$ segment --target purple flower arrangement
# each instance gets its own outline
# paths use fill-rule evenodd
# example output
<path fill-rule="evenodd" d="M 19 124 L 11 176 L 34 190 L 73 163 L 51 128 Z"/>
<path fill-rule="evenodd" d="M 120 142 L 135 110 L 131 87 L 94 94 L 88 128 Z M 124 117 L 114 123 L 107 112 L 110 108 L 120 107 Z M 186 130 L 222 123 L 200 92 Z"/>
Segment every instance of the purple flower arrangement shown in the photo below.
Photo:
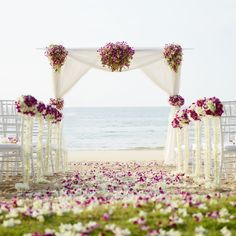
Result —
<path fill-rule="evenodd" d="M 180 65 L 181 65 L 182 59 L 182 55 L 183 55 L 182 51 L 182 47 L 180 45 L 176 44 L 166 44 L 164 48 L 163 54 L 168 63 L 171 68 L 172 69 L 176 72 L 177 72 Z"/>
<path fill-rule="evenodd" d="M 68 54 L 68 52 L 65 48 L 64 46 L 60 45 L 50 45 L 50 46 L 46 48 L 45 56 L 47 56 L 49 58 L 50 64 L 54 70 L 56 72 L 60 70 L 60 69 L 63 65 L 65 61 Z"/>
<path fill-rule="evenodd" d="M 177 128 L 181 129 L 182 127 L 180 123 L 180 122 L 177 117 L 173 117 L 175 118 L 172 120 L 171 124 L 173 128 Z"/>
<path fill-rule="evenodd" d="M 194 121 L 200 121 L 201 119 L 201 113 L 199 113 L 198 108 L 196 103 L 193 103 L 189 106 L 188 111 L 189 119 L 193 120 Z"/>
<path fill-rule="evenodd" d="M 180 129 L 184 127 L 184 126 L 189 124 L 190 122 L 190 120 L 188 114 L 188 110 L 186 109 L 182 110 L 177 111 L 175 116 L 172 122 L 172 124 L 171 122 L 173 128 L 180 128 Z"/>
<path fill-rule="evenodd" d="M 182 96 L 178 95 L 172 95 L 174 96 L 170 96 L 169 99 L 169 103 L 171 106 L 175 106 L 180 107 L 184 105 L 184 98 Z"/>
<path fill-rule="evenodd" d="M 24 115 L 35 116 L 36 112 L 37 114 L 37 109 L 36 107 L 38 102 L 36 98 L 30 95 L 22 95 L 15 103 L 17 112 L 24 114 Z"/>
<path fill-rule="evenodd" d="M 46 111 L 46 105 L 42 102 L 38 102 L 36 106 L 37 111 L 36 115 L 39 116 L 44 116 Z"/>
<path fill-rule="evenodd" d="M 213 116 L 217 117 L 222 115 L 224 113 L 223 106 L 223 105 L 219 99 L 215 97 L 210 97 L 212 98 L 205 99 L 204 104 L 203 102 L 203 107 L 206 115 L 209 116 Z"/>
<path fill-rule="evenodd" d="M 58 110 L 62 110 L 64 106 L 64 99 L 60 98 L 55 98 L 57 99 L 51 98 L 50 101 L 50 105 L 55 106 Z"/>
<path fill-rule="evenodd" d="M 135 50 L 129 46 L 126 42 L 118 42 L 114 43 L 109 43 L 99 49 L 98 50 L 99 55 L 100 53 L 102 65 L 105 67 L 106 66 L 111 69 L 112 72 L 117 71 L 122 71 L 123 68 L 126 67 L 128 68 L 130 65 L 132 59 L 135 52 Z"/>
<path fill-rule="evenodd" d="M 51 105 L 45 105 L 43 102 L 37 101 L 37 99 L 30 95 L 22 95 L 15 103 L 17 112 L 34 117 L 34 116 L 41 117 L 42 117 L 48 121 L 51 121 L 52 123 L 56 123 L 61 121 L 63 116 L 61 112 L 55 107 Z"/>
<path fill-rule="evenodd" d="M 56 108 L 51 105 L 47 105 L 46 108 L 45 114 L 44 116 L 45 120 L 50 121 L 53 123 L 56 123 L 61 121 L 62 119 L 62 113 L 56 109 Z"/>
<path fill-rule="evenodd" d="M 222 115 L 224 111 L 223 109 L 223 105 L 219 99 L 215 97 L 210 97 L 212 98 L 205 98 L 197 100 L 196 102 L 191 104 L 188 109 L 181 110 L 176 112 L 176 114 L 171 123 L 172 127 L 175 128 L 183 128 L 183 126 L 189 124 L 191 120 L 194 121 L 201 121 L 202 117 L 209 116 L 211 116 L 218 117 Z M 175 99 L 172 99 L 171 104 L 171 105 L 177 103 Z M 170 102 L 171 98 L 169 101 Z"/>

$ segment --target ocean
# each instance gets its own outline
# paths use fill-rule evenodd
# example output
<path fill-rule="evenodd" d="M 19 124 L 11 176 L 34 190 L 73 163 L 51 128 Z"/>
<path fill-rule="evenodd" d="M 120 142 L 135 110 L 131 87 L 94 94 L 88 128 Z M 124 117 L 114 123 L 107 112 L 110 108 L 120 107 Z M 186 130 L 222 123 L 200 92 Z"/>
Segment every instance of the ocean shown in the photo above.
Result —
<path fill-rule="evenodd" d="M 167 126 L 169 110 L 171 108 L 165 107 L 86 107 L 76 107 L 72 108 L 64 108 L 63 134 L 66 146 L 70 150 L 116 150 L 139 149 L 145 149 L 143 148 L 151 149 L 164 146 L 166 138 Z"/>

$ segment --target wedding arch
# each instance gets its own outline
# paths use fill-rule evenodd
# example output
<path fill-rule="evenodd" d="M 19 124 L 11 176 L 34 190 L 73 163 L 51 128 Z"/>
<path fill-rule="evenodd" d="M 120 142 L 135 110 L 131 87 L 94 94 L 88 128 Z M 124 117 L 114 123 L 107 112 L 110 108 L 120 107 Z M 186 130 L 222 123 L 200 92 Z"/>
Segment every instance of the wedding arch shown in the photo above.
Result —
<path fill-rule="evenodd" d="M 170 96 L 179 94 L 180 84 L 180 78 L 181 66 L 179 62 L 179 69 L 173 68 L 170 61 L 169 62 L 164 53 L 164 48 L 135 48 L 132 56 L 132 60 L 130 64 L 121 70 L 123 72 L 136 69 L 140 70 L 160 88 Z M 103 65 L 101 62 L 101 58 L 98 52 L 97 48 L 68 48 L 62 52 L 64 52 L 63 61 L 58 63 L 61 65 L 53 68 L 53 78 L 54 96 L 57 98 L 62 98 L 82 77 L 85 74 L 92 68 L 103 70 L 110 72 L 111 70 Z M 176 135 L 174 134 L 175 130 L 171 126 L 171 122 L 177 109 L 174 105 L 171 108 L 168 122 L 167 137 L 165 148 L 165 164 L 176 164 L 174 149 Z M 170 51 L 170 56 L 175 53 Z M 181 57 L 182 55 L 182 48 L 181 50 Z M 56 44 L 51 46 L 57 46 Z M 60 45 L 64 49 L 64 47 Z"/>

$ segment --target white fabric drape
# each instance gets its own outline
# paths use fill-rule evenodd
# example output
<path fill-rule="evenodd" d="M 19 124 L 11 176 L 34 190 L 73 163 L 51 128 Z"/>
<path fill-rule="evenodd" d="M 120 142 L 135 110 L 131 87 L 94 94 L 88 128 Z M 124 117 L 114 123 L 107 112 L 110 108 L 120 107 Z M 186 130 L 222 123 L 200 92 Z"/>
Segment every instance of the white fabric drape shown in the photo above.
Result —
<path fill-rule="evenodd" d="M 175 73 L 169 66 L 163 56 L 163 49 L 159 48 L 150 49 L 148 48 L 135 49 L 135 53 L 133 59 L 129 68 L 122 70 L 125 71 L 136 69 L 140 69 L 159 87 L 163 90 L 169 95 L 174 95 L 179 93 L 180 79 L 180 67 L 178 73 Z M 54 93 L 56 98 L 61 98 L 79 81 L 82 76 L 92 68 L 103 69 L 101 70 L 110 71 L 108 68 L 102 66 L 99 55 L 96 48 L 90 48 L 88 49 L 68 49 L 68 55 L 64 64 L 59 72 L 53 72 Z M 167 142 L 166 146 L 165 163 L 168 164 L 175 164 L 174 150 L 175 142 L 175 138 L 174 129 L 171 128 L 170 123 L 173 117 L 173 115 L 176 109 L 172 107 L 171 109 L 170 116 L 168 121 Z"/>

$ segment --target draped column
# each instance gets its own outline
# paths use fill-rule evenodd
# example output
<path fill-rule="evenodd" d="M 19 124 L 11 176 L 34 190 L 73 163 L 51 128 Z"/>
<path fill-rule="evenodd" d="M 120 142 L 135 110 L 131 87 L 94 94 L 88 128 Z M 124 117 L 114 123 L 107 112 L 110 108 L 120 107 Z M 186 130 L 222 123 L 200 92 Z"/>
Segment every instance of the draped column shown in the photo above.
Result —
<path fill-rule="evenodd" d="M 166 62 L 164 58 L 161 58 L 163 59 L 150 65 L 146 66 L 142 69 L 147 76 L 159 87 L 164 91 L 170 96 L 179 94 L 180 82 L 181 67 L 180 66 L 177 73 L 172 70 Z M 167 135 L 165 148 L 165 152 L 164 163 L 167 165 L 174 165 L 176 164 L 176 160 L 174 148 L 176 143 L 176 129 L 172 129 L 171 122 L 173 119 L 177 110 L 177 108 L 172 106 L 170 110 L 168 121 L 167 130 Z"/>

